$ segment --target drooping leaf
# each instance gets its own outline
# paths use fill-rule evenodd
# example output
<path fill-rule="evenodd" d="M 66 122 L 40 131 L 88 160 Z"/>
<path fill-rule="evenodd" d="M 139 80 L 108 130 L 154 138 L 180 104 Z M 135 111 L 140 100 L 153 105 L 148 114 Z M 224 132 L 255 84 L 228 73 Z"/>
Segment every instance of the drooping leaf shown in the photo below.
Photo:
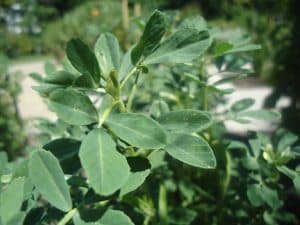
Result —
<path fill-rule="evenodd" d="M 53 155 L 53 154 L 48 151 L 43 150 L 39 150 L 34 152 L 31 157 L 29 163 L 29 175 L 30 179 L 37 189 L 41 194 L 50 204 L 59 209 L 63 211 L 69 211 L 72 207 L 72 202 L 68 186 L 65 180 L 63 172 L 59 164 L 59 162 Z"/>
<path fill-rule="evenodd" d="M 182 132 L 182 133 L 186 132 L 191 133 L 195 132 L 200 131 L 207 128 L 211 125 L 212 119 L 209 113 L 201 111 L 195 110 L 183 110 L 179 111 L 175 111 L 163 114 L 158 118 L 158 122 L 166 129 L 170 131 L 178 132 Z"/>
<path fill-rule="evenodd" d="M 235 102 L 230 108 L 233 112 L 239 112 L 245 110 L 249 108 L 255 103 L 254 99 L 250 98 L 244 98 L 246 99 L 242 99 Z"/>
<path fill-rule="evenodd" d="M 131 57 L 133 64 L 136 64 L 143 54 L 143 56 L 145 56 L 149 55 L 158 45 L 164 34 L 166 30 L 166 23 L 165 18 L 162 12 L 156 10 L 151 16 L 146 24 L 143 34 L 140 39 L 138 43 L 133 49 L 131 53 Z"/>
<path fill-rule="evenodd" d="M 216 167 L 216 160 L 213 151 L 209 145 L 204 139 L 200 137 L 187 134 L 179 133 L 170 133 L 168 136 L 168 143 L 165 149 L 170 155 L 176 159 L 181 161 L 189 165 L 197 167 L 210 169 Z"/>
<path fill-rule="evenodd" d="M 121 53 L 118 41 L 116 37 L 113 34 L 109 33 L 105 33 L 100 36 L 95 45 L 95 54 L 99 63 L 101 69 L 104 76 L 107 77 L 111 71 L 113 69 L 118 70 L 120 66 L 121 57 Z"/>
<path fill-rule="evenodd" d="M 155 121 L 150 118 L 145 116 L 141 114 L 131 113 L 123 113 L 119 114 L 114 114 L 109 117 L 106 121 L 106 123 L 113 132 L 119 137 L 133 146 L 141 148 L 150 149 L 154 149 L 163 148 L 166 144 L 166 134 L 162 127 Z"/>
<path fill-rule="evenodd" d="M 148 56 L 144 62 L 145 65 L 151 64 L 164 63 L 184 63 L 189 62 L 203 54 L 211 44 L 211 39 L 207 31 L 200 31 L 200 32 L 196 29 L 188 28 L 184 28 L 177 31 L 164 41 L 160 45 L 153 53 Z"/>
<path fill-rule="evenodd" d="M 60 89 L 55 91 L 50 94 L 49 103 L 49 108 L 55 112 L 59 118 L 68 123 L 74 125 L 87 125 L 98 121 L 98 113 L 90 99 L 85 95 L 79 92 L 69 89 Z"/>
<path fill-rule="evenodd" d="M 110 195 L 116 191 L 125 183 L 129 176 L 130 169 L 125 157 L 117 151 L 116 146 L 113 140 L 103 129 L 97 128 L 90 132 L 84 139 L 80 148 L 79 156 L 83 167 L 85 169 L 86 173 L 91 185 L 96 192 L 101 195 Z"/>
<path fill-rule="evenodd" d="M 109 209 L 109 210 L 106 211 L 99 221 L 101 224 L 114 225 L 134 225 L 130 218 L 124 213 L 122 211 Z"/>
<path fill-rule="evenodd" d="M 87 74 L 92 77 L 96 84 L 99 84 L 101 75 L 99 65 L 95 55 L 91 49 L 84 43 L 79 39 L 77 38 L 75 39 L 71 39 L 67 44 L 66 49 L 66 53 L 68 58 L 73 66 L 82 74 Z"/>
<path fill-rule="evenodd" d="M 24 178 L 18 178 L 16 179 L 15 179 L 9 184 L 7 186 L 1 193 L 0 198 L 0 219 L 4 225 L 9 224 L 13 225 L 12 224 L 12 222 L 17 216 L 18 218 L 21 211 L 21 207 L 23 200 Z"/>

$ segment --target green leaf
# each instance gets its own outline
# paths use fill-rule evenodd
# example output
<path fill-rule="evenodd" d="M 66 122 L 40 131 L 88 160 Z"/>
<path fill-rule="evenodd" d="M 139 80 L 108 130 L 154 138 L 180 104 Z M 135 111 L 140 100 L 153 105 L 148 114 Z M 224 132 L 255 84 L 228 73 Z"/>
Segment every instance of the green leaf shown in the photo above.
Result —
<path fill-rule="evenodd" d="M 113 132 L 119 137 L 133 146 L 141 148 L 150 149 L 156 149 L 163 148 L 166 144 L 166 134 L 162 127 L 158 123 L 152 119 L 141 114 L 129 113 L 122 113 L 120 114 L 114 114 L 109 117 L 106 121 L 106 123 Z"/>
<path fill-rule="evenodd" d="M 269 121 L 276 121 L 280 119 L 281 117 L 280 113 L 279 113 L 275 111 L 260 109 L 262 110 L 254 110 L 244 111 L 237 114 L 240 117 L 253 118 L 253 119 Z"/>
<path fill-rule="evenodd" d="M 239 112 L 247 109 L 251 107 L 255 103 L 254 99 L 250 98 L 244 98 L 246 99 L 242 99 L 235 102 L 230 108 L 233 112 Z"/>
<path fill-rule="evenodd" d="M 85 89 L 93 88 L 91 89 L 97 88 L 97 86 L 93 80 L 89 75 L 88 75 L 85 74 L 80 76 L 75 79 L 72 85 L 74 86 L 72 87 L 87 88 Z"/>
<path fill-rule="evenodd" d="M 285 150 L 289 147 L 290 147 L 297 142 L 298 138 L 298 136 L 290 132 L 288 132 L 284 134 L 280 139 L 278 144 L 277 149 L 279 152 L 283 152 Z"/>
<path fill-rule="evenodd" d="M 77 76 L 69 72 L 65 71 L 58 71 L 51 74 L 44 79 L 44 82 L 47 83 L 59 85 L 63 85 L 68 86 L 72 85 L 73 81 L 75 80 Z"/>
<path fill-rule="evenodd" d="M 131 57 L 133 64 L 136 64 L 141 57 L 141 55 L 146 56 L 153 52 L 153 51 L 158 45 L 164 34 L 166 30 L 166 23 L 165 18 L 162 12 L 156 10 L 151 16 L 146 24 L 143 34 L 140 39 L 138 43 L 133 49 L 131 53 Z"/>
<path fill-rule="evenodd" d="M 231 49 L 223 53 L 223 54 L 236 53 L 241 52 L 252 51 L 261 49 L 261 46 L 256 44 L 245 44 L 241 45 L 235 45 L 234 48 Z"/>
<path fill-rule="evenodd" d="M 81 163 L 86 172 L 88 178 L 91 185 L 96 192 L 101 195 L 109 195 L 113 193 L 123 186 L 127 180 L 129 176 L 130 169 L 125 157 L 116 150 L 116 145 L 111 137 L 102 129 L 97 128 L 90 132 L 84 139 L 80 148 L 79 156 L 81 161 Z"/>
<path fill-rule="evenodd" d="M 203 130 L 207 128 L 211 125 L 212 119 L 209 113 L 201 111 L 193 110 L 183 110 L 179 111 L 175 111 L 163 114 L 158 118 L 158 122 L 166 129 L 170 131 L 179 132 L 186 132 L 190 133 L 197 132 Z"/>
<path fill-rule="evenodd" d="M 91 76 L 97 85 L 98 83 L 99 85 L 101 75 L 99 67 L 98 62 L 95 55 L 91 49 L 84 43 L 79 39 L 75 39 L 71 39 L 67 44 L 66 49 L 66 53 L 68 58 L 73 66 L 82 74 L 87 74 Z"/>
<path fill-rule="evenodd" d="M 0 178 L 1 176 L 1 175 L 5 172 L 7 164 L 8 164 L 8 157 L 6 152 L 2 151 L 0 151 Z"/>
<path fill-rule="evenodd" d="M 120 196 L 123 196 L 135 190 L 144 183 L 145 180 L 150 173 L 151 165 L 147 158 L 139 157 L 128 157 L 127 159 L 129 164 L 131 168 L 130 176 L 126 182 L 122 187 L 120 191 Z"/>
<path fill-rule="evenodd" d="M 65 180 L 63 172 L 59 164 L 59 161 L 54 157 L 52 153 L 44 150 L 40 150 L 34 152 L 31 157 L 29 163 L 29 175 L 30 179 L 37 189 L 41 194 L 50 204 L 59 209 L 66 212 L 72 208 L 72 202 L 68 186 Z"/>
<path fill-rule="evenodd" d="M 222 43 L 217 43 L 214 49 L 214 56 L 216 56 L 216 57 L 224 55 L 225 53 L 234 48 L 234 45 L 230 43 L 226 42 L 220 42 Z"/>
<path fill-rule="evenodd" d="M 79 92 L 75 91 L 71 89 L 58 89 L 60 90 L 53 91 L 50 95 L 49 101 L 49 105 L 50 109 L 54 111 L 60 119 L 70 124 L 75 125 L 87 125 L 98 121 L 98 113 L 90 99 L 85 95 Z"/>
<path fill-rule="evenodd" d="M 110 225 L 134 225 L 130 218 L 124 213 L 122 211 L 109 209 L 109 210 L 106 211 L 99 221 L 100 223 Z"/>
<path fill-rule="evenodd" d="M 23 200 L 24 178 L 18 178 L 16 179 L 15 179 L 9 184 L 7 186 L 1 193 L 0 198 L 0 218 L 2 222 L 4 225 L 9 224 L 11 224 L 15 217 L 17 217 L 20 213 L 21 208 Z"/>
<path fill-rule="evenodd" d="M 189 62 L 197 58 L 205 52 L 211 44 L 211 39 L 207 31 L 200 31 L 200 33 L 197 29 L 187 28 L 182 28 L 177 31 L 164 41 L 160 45 L 153 53 L 148 56 L 144 62 L 145 65 L 151 64 L 164 63 L 184 63 Z"/>
<path fill-rule="evenodd" d="M 109 33 L 105 33 L 100 36 L 95 45 L 95 49 L 94 51 L 103 74 L 107 78 L 112 69 L 118 70 L 120 66 L 121 57 L 119 44 L 117 39 L 113 34 Z"/>
<path fill-rule="evenodd" d="M 122 59 L 121 65 L 119 71 L 119 75 L 118 73 L 119 80 L 123 80 L 126 76 L 128 74 L 134 69 L 134 66 L 131 60 L 131 56 L 132 48 L 128 50 L 125 54 Z"/>
<path fill-rule="evenodd" d="M 259 184 L 251 184 L 253 185 L 249 185 L 247 189 L 247 196 L 250 202 L 253 206 L 258 207 L 262 205 L 263 204 L 263 200 L 261 196 L 262 195 L 261 190 L 261 188 Z"/>
<path fill-rule="evenodd" d="M 300 175 L 298 175 L 293 179 L 293 183 L 296 190 L 299 195 L 300 195 Z"/>
<path fill-rule="evenodd" d="M 179 133 L 170 133 L 168 136 L 168 143 L 165 149 L 171 156 L 189 165 L 202 168 L 210 169 L 216 167 L 216 160 L 213 151 L 209 145 L 204 139 L 200 137 L 187 134 Z"/>
<path fill-rule="evenodd" d="M 56 68 L 54 64 L 48 61 L 44 64 L 44 69 L 47 75 L 48 76 L 52 74 L 52 73 L 56 71 Z"/>

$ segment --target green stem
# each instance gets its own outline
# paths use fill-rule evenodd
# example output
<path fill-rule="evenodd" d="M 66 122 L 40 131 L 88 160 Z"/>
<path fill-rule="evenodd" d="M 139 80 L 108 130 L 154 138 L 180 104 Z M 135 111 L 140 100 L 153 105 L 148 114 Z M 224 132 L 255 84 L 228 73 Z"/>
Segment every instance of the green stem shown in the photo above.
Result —
<path fill-rule="evenodd" d="M 159 199 L 158 206 L 160 222 L 161 225 L 167 225 L 168 223 L 168 215 L 167 198 L 167 191 L 164 185 L 162 184 L 161 183 L 159 190 Z"/>
<path fill-rule="evenodd" d="M 77 211 L 77 209 L 75 208 L 71 210 L 56 224 L 59 225 L 66 225 L 73 217 Z"/>
<path fill-rule="evenodd" d="M 127 111 L 130 111 L 132 107 L 132 104 L 134 96 L 136 92 L 137 86 L 137 84 L 134 84 L 130 93 L 127 104 Z"/>
<path fill-rule="evenodd" d="M 106 119 L 110 114 L 113 108 L 116 104 L 118 102 L 113 102 L 109 107 L 105 109 L 101 117 L 100 119 L 99 117 L 98 126 L 96 127 L 100 128 Z"/>
<path fill-rule="evenodd" d="M 123 88 L 125 84 L 128 80 L 137 70 L 137 69 L 135 66 L 127 75 L 121 83 L 120 85 L 120 89 L 122 89 Z"/>

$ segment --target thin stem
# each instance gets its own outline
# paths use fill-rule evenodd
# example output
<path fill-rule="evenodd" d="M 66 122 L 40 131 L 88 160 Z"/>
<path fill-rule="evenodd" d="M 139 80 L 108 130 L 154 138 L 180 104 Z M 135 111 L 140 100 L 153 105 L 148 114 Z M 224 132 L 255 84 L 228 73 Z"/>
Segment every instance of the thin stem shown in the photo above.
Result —
<path fill-rule="evenodd" d="M 77 209 L 75 208 L 71 210 L 56 224 L 59 225 L 66 225 L 73 217 L 77 211 Z"/>
<path fill-rule="evenodd" d="M 164 185 L 162 184 L 161 183 L 159 190 L 159 204 L 158 208 L 159 212 L 160 224 L 165 225 L 169 224 L 168 223 L 168 215 L 167 198 L 167 191 Z"/>
<path fill-rule="evenodd" d="M 106 119 L 110 114 L 113 108 L 118 102 L 113 102 L 109 107 L 105 109 L 101 117 L 98 122 L 98 126 L 96 127 L 100 128 Z"/>
<path fill-rule="evenodd" d="M 137 69 L 135 66 L 127 75 L 121 83 L 120 85 L 120 89 L 122 89 L 123 88 L 125 84 L 128 80 L 137 70 Z"/>
<path fill-rule="evenodd" d="M 137 84 L 134 84 L 130 93 L 127 104 L 127 111 L 130 111 L 132 107 L 132 103 L 134 98 L 135 92 L 136 94 Z"/>

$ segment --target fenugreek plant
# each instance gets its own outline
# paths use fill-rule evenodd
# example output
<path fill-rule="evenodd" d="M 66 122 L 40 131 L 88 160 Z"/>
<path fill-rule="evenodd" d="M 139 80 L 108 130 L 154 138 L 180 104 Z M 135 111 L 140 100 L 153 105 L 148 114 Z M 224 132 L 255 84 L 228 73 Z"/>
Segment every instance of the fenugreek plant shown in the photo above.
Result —
<path fill-rule="evenodd" d="M 214 44 L 214 31 L 208 28 L 203 19 L 196 18 L 183 21 L 174 32 L 168 32 L 166 19 L 163 13 L 156 11 L 150 17 L 138 42 L 128 52 L 123 55 L 116 38 L 111 34 L 106 33 L 99 36 L 93 51 L 79 39 L 73 39 L 68 42 L 66 49 L 67 61 L 62 70 L 50 72 L 35 89 L 43 96 L 49 107 L 59 118 L 58 125 L 51 132 L 51 140 L 42 146 L 30 148 L 29 157 L 18 163 L 7 163 L 5 157 L 1 155 L 0 173 L 1 177 L 0 218 L 0 225 L 36 224 L 113 225 L 135 225 L 200 224 L 228 224 L 222 221 L 227 215 L 224 209 L 224 203 L 231 177 L 232 168 L 230 162 L 229 149 L 249 149 L 236 142 L 227 143 L 221 153 L 227 157 L 226 164 L 221 160 L 221 168 L 217 163 L 221 150 L 216 143 L 215 126 L 221 125 L 225 118 L 243 123 L 248 122 L 247 118 L 271 119 L 278 118 L 278 114 L 272 111 L 247 109 L 254 103 L 248 99 L 237 102 L 221 116 L 210 111 L 208 99 L 210 91 L 223 94 L 228 92 L 217 88 L 215 83 L 208 85 L 204 70 L 203 54 L 208 52 Z M 162 90 L 154 86 L 150 95 L 158 98 L 142 104 L 138 99 L 143 92 L 139 82 L 146 82 L 150 73 L 163 76 L 158 68 L 163 64 L 167 69 L 186 64 L 192 65 L 201 58 L 199 78 L 192 73 L 182 73 L 185 80 L 175 79 L 171 82 L 172 86 L 166 96 L 176 101 L 165 103 L 159 94 L 152 92 Z M 214 47 L 214 58 L 227 54 L 258 49 L 257 45 L 242 43 L 236 45 L 223 42 Z M 261 193 L 263 181 L 257 184 L 258 178 L 249 184 L 247 194 L 251 203 L 257 206 L 270 203 Z M 276 165 L 277 169 L 293 179 L 299 188 L 298 173 L 281 164 Z M 262 155 L 267 162 L 272 162 L 277 159 L 269 144 L 263 147 L 270 149 Z M 220 199 L 205 188 L 220 186 Z M 189 80 L 194 83 L 192 101 L 186 90 Z M 295 142 L 282 141 L 282 150 Z M 206 183 L 200 184 L 196 181 L 210 175 Z M 240 77 L 235 74 L 222 82 Z M 257 154 L 251 157 L 257 159 L 261 156 Z M 173 71 L 174 78 L 178 75 Z M 145 84 L 149 90 L 149 84 Z"/>

